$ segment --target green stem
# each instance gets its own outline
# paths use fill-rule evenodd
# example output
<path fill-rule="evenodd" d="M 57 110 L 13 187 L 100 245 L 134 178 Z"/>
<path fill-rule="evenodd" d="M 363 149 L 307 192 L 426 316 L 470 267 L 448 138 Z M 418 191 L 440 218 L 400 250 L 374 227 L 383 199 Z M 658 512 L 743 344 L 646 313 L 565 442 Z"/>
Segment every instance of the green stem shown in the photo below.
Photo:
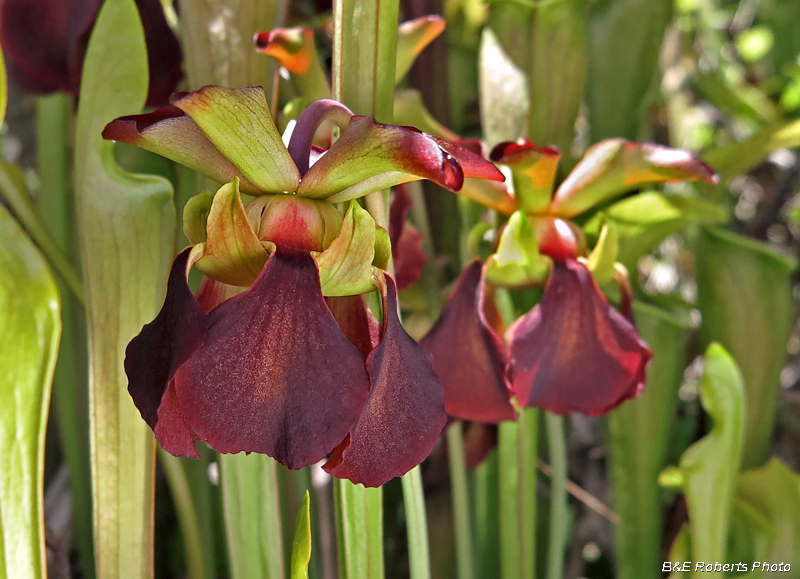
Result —
<path fill-rule="evenodd" d="M 195 506 L 188 477 L 182 460 L 160 449 L 158 453 L 165 472 L 176 507 L 179 525 L 182 533 L 188 571 L 188 578 L 193 579 L 204 579 L 212 577 L 205 562 L 203 541 L 197 512 Z"/>
<path fill-rule="evenodd" d="M 474 578 L 473 549 L 470 522 L 469 490 L 468 488 L 465 452 L 463 437 L 463 424 L 458 420 L 448 428 L 447 437 L 452 500 L 456 543 L 456 554 L 458 574 L 458 579 L 470 579 Z"/>
<path fill-rule="evenodd" d="M 339 556 L 339 579 L 384 579 L 383 545 L 383 527 L 382 488 L 366 488 L 361 485 L 356 485 L 347 480 L 338 480 L 334 480 L 334 489 Z"/>
<path fill-rule="evenodd" d="M 539 412 L 537 408 L 521 409 L 518 421 L 519 426 L 518 439 L 519 486 L 518 493 L 519 523 L 520 577 L 527 579 L 534 579 L 535 575 L 536 515 L 536 469 L 538 438 L 538 424 Z"/>
<path fill-rule="evenodd" d="M 552 469 L 551 484 L 551 500 L 547 579 L 563 579 L 564 557 L 567 535 L 568 516 L 566 487 L 567 479 L 567 458 L 563 427 L 563 417 L 547 412 L 545 416 L 545 422 L 550 460 Z"/>
<path fill-rule="evenodd" d="M 282 579 L 284 575 L 284 556 L 276 462 L 268 456 L 256 454 L 220 455 L 224 510 L 232 575 L 233 579 L 248 579 L 257 577 L 261 579 Z"/>
<path fill-rule="evenodd" d="M 423 491 L 420 468 L 418 465 L 402 477 L 402 484 L 404 500 L 404 506 L 408 531 L 408 542 L 410 573 L 410 579 L 430 579 L 431 575 L 430 566 L 430 557 L 426 518 L 425 500 Z"/>
<path fill-rule="evenodd" d="M 505 579 L 520 579 L 521 564 L 520 559 L 519 539 L 520 517 L 518 499 L 520 485 L 519 468 L 519 424 L 515 422 L 504 422 L 499 425 L 498 440 L 500 512 L 499 513 L 500 527 L 501 578 Z"/>

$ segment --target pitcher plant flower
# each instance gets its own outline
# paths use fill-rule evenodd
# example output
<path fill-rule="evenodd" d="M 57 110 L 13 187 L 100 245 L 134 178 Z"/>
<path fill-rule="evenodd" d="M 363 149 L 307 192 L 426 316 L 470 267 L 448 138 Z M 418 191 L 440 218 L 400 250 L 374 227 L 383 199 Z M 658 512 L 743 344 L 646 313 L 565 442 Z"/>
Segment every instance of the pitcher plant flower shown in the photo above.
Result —
<path fill-rule="evenodd" d="M 102 0 L 4 0 L 0 5 L 0 43 L 10 63 L 9 71 L 24 91 L 34 94 L 47 94 L 58 91 L 76 96 L 80 88 L 82 66 L 90 34 L 102 4 Z M 160 106 L 167 103 L 169 97 L 183 77 L 182 54 L 179 42 L 166 20 L 160 0 L 136 0 L 143 26 L 148 50 L 149 86 L 147 106 Z"/>
<path fill-rule="evenodd" d="M 324 468 L 333 475 L 375 487 L 412 469 L 428 455 L 446 421 L 442 388 L 425 351 L 406 334 L 398 317 L 395 281 L 385 271 L 389 258 L 389 236 L 356 201 L 360 196 L 408 181 L 427 178 L 456 191 L 466 176 L 503 179 L 496 167 L 478 156 L 412 128 L 380 124 L 371 117 L 354 115 L 339 102 L 324 100 L 313 103 L 298 120 L 286 147 L 270 116 L 261 87 L 236 89 L 208 86 L 194 92 L 174 95 L 173 105 L 148 114 L 118 118 L 106 127 L 103 137 L 137 145 L 177 161 L 223 184 L 216 194 L 203 193 L 186 204 L 184 230 L 193 245 L 180 253 L 172 265 L 164 307 L 127 347 L 125 365 L 131 397 L 163 447 L 172 454 L 198 457 L 195 442 L 200 439 L 222 453 L 255 452 L 267 454 L 291 469 L 301 468 L 331 455 Z M 329 121 L 341 128 L 341 136 L 326 152 L 311 144 L 322 121 Z M 383 300 L 381 323 L 367 309 L 363 295 L 377 288 Z M 188 286 L 188 273 L 196 266 L 205 276 L 196 294 Z M 257 197 L 246 208 L 239 192 Z M 344 217 L 332 203 L 349 202 Z"/>
<path fill-rule="evenodd" d="M 526 139 L 495 146 L 490 158 L 508 168 L 514 179 L 501 184 L 468 179 L 461 193 L 509 217 L 496 242 L 494 251 L 482 267 L 477 260 L 464 269 L 439 321 L 421 342 L 433 355 L 435 368 L 445 387 L 445 409 L 455 417 L 493 423 L 513 417 L 512 396 L 519 407 L 538 407 L 557 413 L 604 414 L 641 392 L 651 351 L 635 330 L 630 309 L 631 293 L 626 271 L 616 263 L 616 239 L 606 228 L 588 259 L 584 233 L 572 219 L 625 192 L 650 184 L 682 180 L 716 183 L 717 177 L 712 169 L 688 153 L 658 145 L 610 139 L 594 145 L 553 193 L 560 153 L 552 148 L 539 148 Z M 497 326 L 487 321 L 487 312 L 495 306 L 484 299 L 489 284 L 513 289 L 545 285 L 542 300 L 529 312 L 515 321 L 504 334 L 508 347 L 501 347 Z M 619 312 L 611 306 L 597 284 L 613 280 L 619 282 L 622 296 Z M 468 368 L 456 361 L 460 359 L 479 360 Z"/>

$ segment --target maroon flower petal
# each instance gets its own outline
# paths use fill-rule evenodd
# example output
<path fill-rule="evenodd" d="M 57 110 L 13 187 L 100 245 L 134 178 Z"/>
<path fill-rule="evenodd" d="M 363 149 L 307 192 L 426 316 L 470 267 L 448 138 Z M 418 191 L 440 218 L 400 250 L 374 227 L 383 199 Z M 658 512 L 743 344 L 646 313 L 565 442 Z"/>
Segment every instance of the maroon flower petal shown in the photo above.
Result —
<path fill-rule="evenodd" d="M 498 427 L 494 424 L 488 424 L 480 422 L 466 422 L 464 425 L 464 433 L 463 435 L 465 450 L 466 467 L 471 469 L 475 468 L 483 462 L 497 445 L 498 439 Z"/>
<path fill-rule="evenodd" d="M 327 297 L 326 301 L 340 328 L 347 338 L 362 354 L 366 358 L 372 350 L 380 341 L 380 329 L 377 321 L 365 303 L 363 295 L 352 295 L 354 296 Z"/>
<path fill-rule="evenodd" d="M 285 251 L 278 248 L 271 256 L 260 276 L 250 289 L 222 303 L 209 313 L 209 330 L 204 344 L 181 369 L 176 376 L 176 391 L 183 413 L 200 438 L 222 453 L 255 452 L 267 454 L 290 468 L 297 469 L 319 461 L 344 438 L 359 414 L 369 389 L 369 381 L 362 356 L 341 332 L 321 293 L 316 265 L 309 253 Z"/>
<path fill-rule="evenodd" d="M 646 367 L 651 357 L 651 351 L 628 320 L 609 305 L 585 266 L 574 260 L 555 263 L 542 300 L 533 310 L 515 323 L 508 331 L 514 380 L 513 389 L 520 405 L 538 407 L 562 414 L 577 412 L 594 416 L 604 414 L 628 399 L 638 395 L 644 384 Z"/>
<path fill-rule="evenodd" d="M 382 290 L 384 315 L 382 341 L 367 358 L 367 368 L 371 381 L 371 389 L 363 410 L 344 441 L 334 452 L 323 468 L 334 476 L 372 487 L 379 486 L 396 476 L 401 476 L 425 459 L 431 451 L 447 421 L 441 382 L 434 372 L 427 354 L 404 330 L 397 314 L 396 285 L 387 275 Z"/>
<path fill-rule="evenodd" d="M 407 217 L 413 203 L 410 195 L 405 186 L 401 185 L 395 188 L 395 192 L 390 209 L 390 216 L 389 231 L 394 262 L 396 283 L 399 291 L 404 289 L 420 278 L 428 257 L 422 248 L 424 236 L 419 232 L 407 221 Z"/>
<path fill-rule="evenodd" d="M 483 310 L 484 294 L 481 263 L 476 259 L 464 269 L 437 322 L 420 343 L 433 357 L 433 365 L 444 386 L 445 398 L 445 409 L 448 414 L 461 419 L 493 423 L 514 419 L 516 414 L 510 402 L 510 389 L 506 379 L 508 360 L 507 348 L 489 325 Z"/>
<path fill-rule="evenodd" d="M 175 258 L 169 275 L 166 299 L 157 317 L 143 328 L 127 347 L 124 367 L 129 380 L 128 390 L 146 422 L 154 430 L 159 441 L 165 449 L 176 455 L 195 456 L 197 452 L 194 447 L 193 436 L 168 388 L 177 371 L 201 345 L 205 337 L 207 328 L 207 317 L 192 294 L 187 282 L 187 276 L 192 264 L 191 249 L 187 248 Z"/>
<path fill-rule="evenodd" d="M 22 89 L 35 94 L 44 94 L 56 91 L 62 91 L 77 95 L 79 89 L 82 65 L 89 36 L 101 4 L 102 0 L 4 0 L 0 5 L 0 41 L 13 66 L 9 68 Z M 160 0 L 137 0 L 147 44 L 150 79 L 148 106 L 158 106 L 167 102 L 169 96 L 183 76 L 180 44 L 166 21 Z"/>

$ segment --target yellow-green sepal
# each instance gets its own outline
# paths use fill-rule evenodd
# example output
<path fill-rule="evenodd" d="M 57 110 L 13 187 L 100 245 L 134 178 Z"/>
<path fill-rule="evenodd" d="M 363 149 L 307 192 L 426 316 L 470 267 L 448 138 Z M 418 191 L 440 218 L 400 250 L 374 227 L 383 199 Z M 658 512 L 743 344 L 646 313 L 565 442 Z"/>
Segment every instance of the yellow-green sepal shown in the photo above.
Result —
<path fill-rule="evenodd" d="M 353 199 L 345 215 L 340 232 L 328 248 L 316 255 L 315 260 L 318 266 L 323 296 L 342 296 L 362 294 L 372 291 L 373 263 L 376 253 L 376 224 L 371 215 Z"/>
<path fill-rule="evenodd" d="M 183 230 L 186 237 L 191 244 L 198 244 L 206 241 L 207 236 L 206 231 L 208 217 L 211 210 L 212 203 L 214 196 L 210 191 L 204 190 L 203 192 L 189 199 L 184 208 L 183 217 Z"/>
<path fill-rule="evenodd" d="M 259 239 L 248 219 L 240 195 L 238 178 L 230 183 L 223 185 L 214 196 L 207 219 L 205 254 L 196 263 L 197 268 L 207 276 L 226 284 L 243 287 L 250 286 L 260 273 L 268 257 L 268 253 Z"/>
<path fill-rule="evenodd" d="M 511 217 L 502 233 L 495 253 L 489 257 L 486 263 L 486 279 L 491 284 L 504 287 L 519 287 L 542 284 L 546 281 L 551 265 L 550 259 L 540 254 L 533 226 L 523 211 L 516 211 Z"/>
<path fill-rule="evenodd" d="M 614 276 L 615 264 L 619 250 L 619 238 L 616 224 L 612 221 L 606 221 L 601 230 L 599 238 L 597 243 L 587 259 L 587 266 L 598 284 L 602 285 L 610 281 Z"/>

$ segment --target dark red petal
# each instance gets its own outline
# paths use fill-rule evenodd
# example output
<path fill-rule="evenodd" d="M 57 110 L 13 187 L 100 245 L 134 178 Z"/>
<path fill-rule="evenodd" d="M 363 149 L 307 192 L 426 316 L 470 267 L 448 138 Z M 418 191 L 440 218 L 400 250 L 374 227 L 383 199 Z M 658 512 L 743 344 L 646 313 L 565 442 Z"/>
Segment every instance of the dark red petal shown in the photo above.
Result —
<path fill-rule="evenodd" d="M 176 456 L 185 456 L 191 458 L 202 458 L 194 444 L 198 438 L 194 431 L 182 414 L 175 389 L 174 381 L 171 381 L 162 397 L 160 406 L 158 410 L 158 421 L 154 429 L 154 433 L 162 448 Z"/>
<path fill-rule="evenodd" d="M 70 58 L 71 48 L 80 36 L 91 27 L 101 2 L 97 0 L 80 2 L 73 0 L 4 0 L 0 5 L 0 40 L 3 50 L 11 63 L 10 72 L 24 90 L 38 94 L 56 91 L 77 92 L 78 86 L 73 84 L 70 72 Z"/>
<path fill-rule="evenodd" d="M 445 409 L 448 414 L 462 419 L 494 423 L 515 418 L 515 412 L 510 402 L 510 387 L 506 380 L 508 360 L 507 350 L 500 338 L 493 332 L 487 321 L 483 310 L 484 294 L 481 263 L 476 259 L 464 269 L 437 322 L 420 343 L 433 357 L 433 365 L 444 386 L 445 398 Z"/>
<path fill-rule="evenodd" d="M 651 357 L 651 351 L 628 320 L 609 305 L 585 266 L 573 259 L 562 263 L 555 262 L 541 302 L 510 328 L 508 334 L 511 345 L 511 364 L 514 376 L 513 389 L 520 405 L 537 407 L 561 414 L 577 412 L 590 415 L 601 415 L 639 394 L 644 384 L 646 367 Z"/>
<path fill-rule="evenodd" d="M 198 302 L 205 313 L 208 313 L 223 302 L 246 290 L 245 288 L 222 283 L 208 277 L 204 276 L 202 280 L 195 296 Z"/>
<path fill-rule="evenodd" d="M 363 295 L 352 295 L 354 296 L 331 297 L 325 299 L 341 330 L 349 340 L 362 354 L 366 358 L 374 347 L 378 345 L 380 329 L 377 321 L 365 303 Z"/>
<path fill-rule="evenodd" d="M 143 26 L 148 53 L 149 83 L 148 99 L 146 105 L 150 107 L 156 107 L 166 105 L 184 74 L 182 64 L 182 53 L 179 41 L 167 23 L 160 0 L 136 0 Z"/>
<path fill-rule="evenodd" d="M 102 0 L 4 0 L 0 6 L 0 41 L 12 64 L 10 70 L 24 90 L 38 94 L 59 90 L 76 95 L 79 89 L 82 64 L 89 36 L 101 4 Z M 147 42 L 150 86 L 147 104 L 152 107 L 164 104 L 183 76 L 180 44 L 166 21 L 160 0 L 137 0 Z"/>
<path fill-rule="evenodd" d="M 425 237 L 408 223 L 407 217 L 412 205 L 412 200 L 404 184 L 395 188 L 395 192 L 390 209 L 390 223 L 389 231 L 394 262 L 396 283 L 399 290 L 403 290 L 420 278 L 428 257 L 421 247 Z"/>
<path fill-rule="evenodd" d="M 225 301 L 209 313 L 209 330 L 204 344 L 176 375 L 176 390 L 183 413 L 200 438 L 223 453 L 257 452 L 269 455 L 290 468 L 297 469 L 319 461 L 343 439 L 357 417 L 369 390 L 369 381 L 362 356 L 341 332 L 321 293 L 317 268 L 310 254 L 278 249 L 272 254 L 260 276 L 249 290 Z"/>
<path fill-rule="evenodd" d="M 498 429 L 497 425 L 478 422 L 466 422 L 464 425 L 464 440 L 466 464 L 467 468 L 475 468 L 483 462 L 497 445 L 498 437 Z"/>
<path fill-rule="evenodd" d="M 173 263 L 169 277 L 165 302 L 155 320 L 145 326 L 127 347 L 124 367 L 129 380 L 128 390 L 144 419 L 156 433 L 157 437 L 167 451 L 192 457 L 193 437 L 186 438 L 186 428 L 180 416 L 180 411 L 167 396 L 168 386 L 178 370 L 202 344 L 207 331 L 207 317 L 192 294 L 187 282 L 187 272 L 191 265 L 190 258 L 191 249 L 187 248 L 177 256 Z"/>
<path fill-rule="evenodd" d="M 336 450 L 323 468 L 334 476 L 372 487 L 379 486 L 396 476 L 403 475 L 427 457 L 437 440 L 447 420 L 441 382 L 434 372 L 427 354 L 404 330 L 397 314 L 396 286 L 392 279 L 386 275 L 383 309 L 384 313 L 382 341 L 367 358 L 367 368 L 371 381 L 371 390 L 360 416 L 345 440 Z"/>

